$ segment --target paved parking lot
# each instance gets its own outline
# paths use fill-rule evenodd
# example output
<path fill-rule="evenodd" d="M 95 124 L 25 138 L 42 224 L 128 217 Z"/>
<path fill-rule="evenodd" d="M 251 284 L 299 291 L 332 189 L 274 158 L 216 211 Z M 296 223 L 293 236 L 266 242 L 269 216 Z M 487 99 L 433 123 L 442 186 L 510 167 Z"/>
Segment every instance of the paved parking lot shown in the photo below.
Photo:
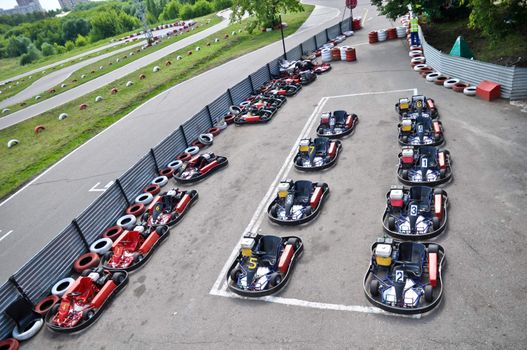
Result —
<path fill-rule="evenodd" d="M 406 48 L 401 41 L 357 46 L 358 63 L 334 63 L 333 70 L 289 100 L 270 123 L 260 126 L 230 127 L 216 139 L 211 151 L 229 157 L 229 166 L 193 188 L 199 191 L 200 199 L 146 266 L 132 275 L 130 284 L 92 328 L 79 336 L 54 335 L 45 330 L 28 343 L 28 347 L 47 349 L 187 349 L 248 347 L 277 349 L 432 348 L 479 349 L 522 348 L 527 338 L 523 329 L 527 307 L 525 303 L 527 284 L 523 278 L 526 220 L 520 213 L 527 205 L 526 189 L 527 169 L 527 115 L 504 101 L 489 103 L 432 85 L 411 70 Z M 392 317 L 371 308 L 362 292 L 362 278 L 368 266 L 371 245 L 382 232 L 381 220 L 385 202 L 384 197 L 391 184 L 397 184 L 396 169 L 398 151 L 395 105 L 399 97 L 411 96 L 414 89 L 435 99 L 445 131 L 446 146 L 452 154 L 454 181 L 446 187 L 450 204 L 448 229 L 435 240 L 446 248 L 447 265 L 444 274 L 445 293 L 443 303 L 432 313 L 419 318 Z M 222 270 L 238 240 L 253 218 L 262 232 L 283 235 L 294 234 L 303 238 L 305 250 L 288 286 L 278 296 L 260 300 L 242 300 L 224 291 Z M 309 124 L 310 115 L 342 108 L 359 116 L 360 122 L 353 136 L 343 140 L 343 150 L 336 167 L 323 173 L 305 174 L 283 167 L 298 138 L 305 133 L 313 136 L 317 123 Z M 277 179 L 307 179 L 329 183 L 331 193 L 320 215 L 313 223 L 297 228 L 285 228 L 270 224 L 264 216 L 261 221 L 255 211 Z M 367 32 L 352 39 L 354 43 L 366 42 Z M 386 28 L 390 23 L 377 17 L 378 28 Z"/>

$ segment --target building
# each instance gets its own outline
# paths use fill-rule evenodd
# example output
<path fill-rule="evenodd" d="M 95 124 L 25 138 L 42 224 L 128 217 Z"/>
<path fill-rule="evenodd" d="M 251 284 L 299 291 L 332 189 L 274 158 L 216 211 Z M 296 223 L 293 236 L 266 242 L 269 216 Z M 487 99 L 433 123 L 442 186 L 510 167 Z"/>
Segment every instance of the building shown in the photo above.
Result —
<path fill-rule="evenodd" d="M 58 0 L 60 5 L 62 9 L 66 10 L 70 10 L 74 8 L 77 4 L 90 1 L 91 0 Z M 26 0 L 20 0 L 23 1 L 28 1 Z"/>
<path fill-rule="evenodd" d="M 17 0 L 18 5 L 11 9 L 7 9 L 7 10 L 0 9 L 0 15 L 7 15 L 24 14 L 36 12 L 44 12 L 44 11 L 38 0 Z"/>

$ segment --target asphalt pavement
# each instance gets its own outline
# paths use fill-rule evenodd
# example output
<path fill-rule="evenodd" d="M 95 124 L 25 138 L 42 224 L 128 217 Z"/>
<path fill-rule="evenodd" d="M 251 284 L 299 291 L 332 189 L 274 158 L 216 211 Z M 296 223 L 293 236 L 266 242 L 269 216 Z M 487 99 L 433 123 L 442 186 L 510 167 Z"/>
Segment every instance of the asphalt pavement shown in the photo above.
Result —
<path fill-rule="evenodd" d="M 229 158 L 229 166 L 193 188 L 199 191 L 200 199 L 144 268 L 134 273 L 128 286 L 90 329 L 80 335 L 56 335 L 45 329 L 23 346 L 38 349 L 227 349 L 243 347 L 254 349 L 426 349 L 520 349 L 527 340 L 523 327 L 527 310 L 525 302 L 527 284 L 521 277 L 524 261 L 526 222 L 520 211 L 526 207 L 527 143 L 525 114 L 502 99 L 491 103 L 462 95 L 429 83 L 410 69 L 406 43 L 398 40 L 372 45 L 366 44 L 368 31 L 392 26 L 369 5 L 361 5 L 356 11 L 368 11 L 364 29 L 344 43 L 357 47 L 358 63 L 334 62 L 333 69 L 289 100 L 270 123 L 258 126 L 230 127 L 216 138 L 211 151 Z M 442 303 L 434 312 L 419 318 L 391 316 L 371 307 L 362 293 L 362 278 L 368 267 L 371 245 L 382 232 L 382 216 L 388 187 L 396 182 L 398 116 L 393 107 L 400 97 L 411 96 L 415 90 L 436 100 L 453 162 L 454 181 L 445 187 L 450 200 L 448 229 L 437 241 L 446 249 L 447 264 L 444 273 L 445 295 Z M 14 198 L 16 202 L 24 199 L 26 190 L 39 199 L 55 185 L 62 189 L 56 197 L 72 197 L 68 207 L 45 197 L 48 220 L 41 214 L 44 230 L 56 220 L 71 218 L 62 211 L 71 211 L 88 198 L 87 184 L 112 178 L 153 144 L 152 134 L 166 135 L 181 122 L 174 117 L 174 106 L 186 101 L 188 115 L 199 110 L 210 94 L 220 94 L 204 82 L 209 79 L 223 92 L 227 74 L 245 76 L 275 49 L 276 44 L 221 66 L 182 84 L 146 104 L 70 156 Z M 259 300 L 244 300 L 224 291 L 222 271 L 243 232 L 251 222 L 264 233 L 283 235 L 294 234 L 302 237 L 306 248 L 288 286 L 278 296 Z M 343 140 L 343 151 L 335 168 L 320 173 L 304 174 L 288 168 L 288 160 L 298 138 L 307 134 L 313 136 L 320 111 L 343 109 L 358 114 L 360 122 L 354 134 Z M 332 192 L 319 217 L 306 226 L 286 228 L 271 224 L 257 210 L 278 178 L 309 179 L 328 183 Z M 32 247 L 22 232 L 13 232 L 21 246 L 7 237 L 9 250 L 21 252 L 24 246 Z M 2 223 L 14 206 L 10 200 L 0 208 Z M 132 131 L 139 145 L 127 143 L 126 152 L 119 152 Z M 147 123 L 152 128 L 144 136 L 136 130 Z M 97 169 L 97 164 L 108 164 L 97 171 L 82 175 L 82 170 Z"/>

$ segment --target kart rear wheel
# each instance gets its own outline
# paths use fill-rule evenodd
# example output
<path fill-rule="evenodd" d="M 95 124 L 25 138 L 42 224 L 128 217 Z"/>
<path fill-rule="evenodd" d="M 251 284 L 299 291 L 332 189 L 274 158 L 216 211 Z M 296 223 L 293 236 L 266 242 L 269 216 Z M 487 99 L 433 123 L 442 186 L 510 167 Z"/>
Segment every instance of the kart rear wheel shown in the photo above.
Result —
<path fill-rule="evenodd" d="M 446 177 L 446 171 L 445 169 L 441 169 L 440 172 L 440 178 L 443 179 Z"/>
<path fill-rule="evenodd" d="M 88 321 L 89 320 L 95 316 L 95 310 L 91 309 L 89 310 L 85 313 L 84 313 L 82 317 L 84 321 Z"/>
<path fill-rule="evenodd" d="M 294 246 L 296 250 L 298 247 L 299 243 L 299 239 L 297 238 L 289 238 L 286 243 L 286 244 L 290 245 L 289 244 Z"/>
<path fill-rule="evenodd" d="M 113 251 L 109 250 L 111 251 L 106 252 L 103 256 L 103 264 L 105 264 L 112 258 L 113 252 Z"/>
<path fill-rule="evenodd" d="M 269 283 L 268 283 L 270 288 L 276 287 L 278 285 L 282 282 L 282 277 L 280 273 L 274 272 L 276 273 L 272 273 L 269 279 Z"/>
<path fill-rule="evenodd" d="M 395 218 L 391 216 L 388 219 L 388 227 L 390 231 L 395 231 Z"/>
<path fill-rule="evenodd" d="M 435 194 L 433 195 L 443 195 L 444 193 L 443 189 L 439 188 L 435 188 L 433 193 Z"/>
<path fill-rule="evenodd" d="M 408 170 L 404 169 L 406 170 L 402 170 L 401 176 L 404 180 L 408 180 Z"/>
<path fill-rule="evenodd" d="M 373 279 L 370 283 L 370 294 L 375 297 L 379 295 L 380 282 L 376 279 Z"/>
<path fill-rule="evenodd" d="M 126 274 L 125 274 L 121 272 L 115 272 L 112 277 L 112 281 L 114 282 L 118 285 L 122 283 L 126 278 Z"/>
<path fill-rule="evenodd" d="M 402 135 L 402 142 L 406 144 L 408 141 L 408 136 L 404 135 L 403 137 Z"/>
<path fill-rule="evenodd" d="M 84 269 L 86 270 L 82 271 L 81 275 L 82 277 L 86 277 L 90 274 L 92 270 L 90 269 Z"/>
<path fill-rule="evenodd" d="M 133 261 L 134 263 L 138 263 L 142 261 L 144 258 L 144 256 L 143 255 L 138 253 L 134 253 L 133 256 Z"/>
<path fill-rule="evenodd" d="M 239 277 L 242 272 L 242 271 L 240 267 L 237 267 L 231 271 L 230 276 L 231 280 L 233 284 L 237 284 L 238 282 Z"/>
<path fill-rule="evenodd" d="M 433 217 L 432 222 L 433 220 L 433 229 L 435 230 L 439 229 L 440 225 L 440 222 L 438 218 L 437 217 Z"/>
<path fill-rule="evenodd" d="M 430 303 L 431 302 L 433 301 L 433 287 L 430 285 L 426 285 L 424 289 L 424 292 L 425 300 Z"/>
<path fill-rule="evenodd" d="M 438 245 L 434 244 L 429 244 L 428 249 L 428 253 L 438 253 L 439 249 Z"/>

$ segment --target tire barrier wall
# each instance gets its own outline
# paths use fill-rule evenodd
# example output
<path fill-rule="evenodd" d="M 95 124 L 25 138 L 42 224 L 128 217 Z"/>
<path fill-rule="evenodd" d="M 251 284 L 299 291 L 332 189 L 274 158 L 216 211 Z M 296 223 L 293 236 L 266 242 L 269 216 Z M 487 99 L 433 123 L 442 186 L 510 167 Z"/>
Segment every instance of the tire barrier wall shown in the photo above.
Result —
<path fill-rule="evenodd" d="M 473 85 L 477 85 L 484 80 L 488 80 L 497 83 L 501 85 L 501 97 L 514 100 L 527 98 L 527 68 L 517 67 L 508 67 L 460 57 L 451 56 L 436 49 L 427 43 L 421 30 L 420 31 L 420 36 L 424 53 L 426 58 L 426 64 L 432 67 L 437 71 L 448 76 L 458 78 Z"/>
<path fill-rule="evenodd" d="M 279 75 L 279 62 L 284 56 L 279 57 L 256 71 L 221 95 L 174 131 L 156 146 L 148 151 L 143 157 L 120 177 L 70 224 L 14 274 L 0 288 L 0 339 L 9 337 L 15 325 L 4 313 L 9 304 L 22 296 L 35 305 L 42 297 L 48 294 L 52 284 L 70 274 L 74 260 L 80 255 L 88 252 L 90 244 L 99 238 L 104 229 L 114 225 L 130 203 L 159 174 L 159 170 L 163 168 L 178 155 L 184 151 L 199 135 L 215 125 L 229 110 L 230 106 L 242 102 L 264 83 Z M 302 55 L 315 50 L 344 31 L 350 30 L 349 19 L 344 19 L 344 21 L 326 29 L 287 52 L 285 57 L 289 60 L 299 60 Z"/>

